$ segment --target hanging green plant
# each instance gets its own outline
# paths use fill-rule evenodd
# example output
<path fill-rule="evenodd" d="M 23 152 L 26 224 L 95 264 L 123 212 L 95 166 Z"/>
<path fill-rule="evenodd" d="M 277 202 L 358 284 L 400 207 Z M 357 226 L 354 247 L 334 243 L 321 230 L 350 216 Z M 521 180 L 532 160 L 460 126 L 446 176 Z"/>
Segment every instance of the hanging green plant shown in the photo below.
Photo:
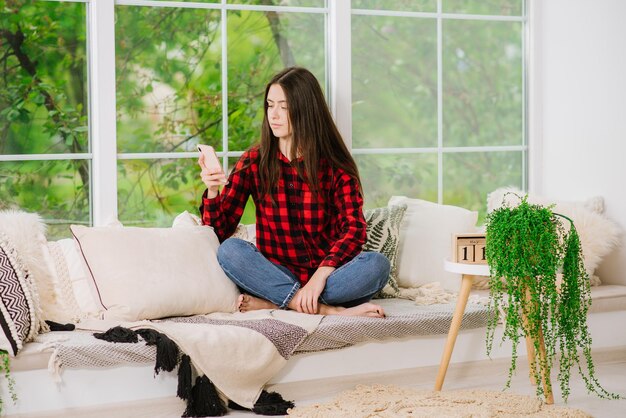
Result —
<path fill-rule="evenodd" d="M 7 384 L 12 401 L 15 403 L 17 402 L 17 395 L 15 391 L 15 382 L 13 378 L 10 374 L 10 357 L 7 351 L 3 350 L 0 350 L 0 375 L 4 374 L 4 376 L 7 380 Z M 2 415 L 4 408 L 4 401 L 0 395 L 0 415 Z"/>
<path fill-rule="evenodd" d="M 491 212 L 486 219 L 486 256 L 490 269 L 490 317 L 487 328 L 487 354 L 491 353 L 495 329 L 498 323 L 499 313 L 504 317 L 504 332 L 502 340 L 509 339 L 512 343 L 512 360 L 506 385 L 509 389 L 516 367 L 517 347 L 521 338 L 526 338 L 531 369 L 531 378 L 536 382 L 541 382 L 544 374 L 544 386 L 537 384 L 537 395 L 552 400 L 552 389 L 549 377 L 552 366 L 559 352 L 559 368 L 558 379 L 563 399 L 567 401 L 570 391 L 570 368 L 576 364 L 588 390 L 603 398 L 618 399 L 619 395 L 607 392 L 599 383 L 595 376 L 591 350 L 591 340 L 586 323 L 587 313 L 591 302 L 589 278 L 584 268 L 582 251 L 578 234 L 571 219 L 552 212 L 551 208 L 528 204 L 526 195 L 517 207 L 504 206 Z M 569 231 L 564 227 L 561 218 L 569 221 Z M 584 367 L 579 356 L 579 349 L 582 353 Z"/>

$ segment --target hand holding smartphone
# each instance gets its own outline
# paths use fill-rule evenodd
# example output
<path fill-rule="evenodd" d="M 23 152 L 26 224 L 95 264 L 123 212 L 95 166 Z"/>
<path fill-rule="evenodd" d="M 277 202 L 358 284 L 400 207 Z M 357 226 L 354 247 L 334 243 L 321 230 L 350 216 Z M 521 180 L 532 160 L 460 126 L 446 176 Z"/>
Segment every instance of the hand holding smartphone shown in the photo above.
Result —
<path fill-rule="evenodd" d="M 199 152 L 203 155 L 202 161 L 201 161 L 207 171 L 211 174 L 223 173 L 222 165 L 213 147 L 208 145 L 199 144 L 197 147 Z M 228 180 L 223 180 L 222 183 L 224 184 L 228 184 Z"/>

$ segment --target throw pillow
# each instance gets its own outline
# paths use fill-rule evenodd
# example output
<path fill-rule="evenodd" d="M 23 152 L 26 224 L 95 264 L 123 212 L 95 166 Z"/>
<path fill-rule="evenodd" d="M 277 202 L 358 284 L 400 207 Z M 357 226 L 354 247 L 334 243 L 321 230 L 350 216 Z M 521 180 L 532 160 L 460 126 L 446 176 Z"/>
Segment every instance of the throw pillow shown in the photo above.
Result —
<path fill-rule="evenodd" d="M 73 226 L 71 230 L 77 242 L 98 295 L 98 299 L 104 310 L 103 318 L 131 321 L 217 312 L 234 312 L 239 291 L 222 270 L 217 261 L 216 252 L 219 245 L 217 237 L 209 227 L 169 228 L 148 228 L 126 227 L 118 228 Z"/>
<path fill-rule="evenodd" d="M 388 203 L 388 206 L 406 204 L 407 209 L 400 228 L 400 234 L 398 262 L 398 282 L 401 287 L 411 288 L 438 281 L 444 289 L 458 291 L 461 281 L 458 274 L 447 272 L 443 269 L 444 259 L 451 258 L 453 234 L 469 232 L 475 232 L 478 213 L 459 207 L 448 205 L 442 205 L 419 199 L 412 199 L 402 196 L 393 196 Z"/>
<path fill-rule="evenodd" d="M 22 348 L 24 343 L 32 340 L 39 328 L 35 302 L 37 298 L 36 289 L 19 255 L 5 234 L 0 232 L 0 345 L 0 350 L 4 350 L 14 357 Z"/>
<path fill-rule="evenodd" d="M 34 300 L 38 321 L 37 330 L 48 330 L 44 320 L 58 318 L 59 313 L 56 309 L 56 295 L 45 256 L 46 248 L 46 240 L 45 236 L 46 226 L 41 217 L 35 213 L 29 213 L 17 210 L 0 211 L 0 231 L 4 233 L 24 264 L 34 285 L 34 289 L 40 299 Z"/>
<path fill-rule="evenodd" d="M 373 251 L 378 252 L 386 256 L 389 260 L 391 266 L 388 283 L 374 298 L 387 298 L 396 297 L 399 291 L 397 275 L 397 265 L 398 245 L 400 237 L 400 227 L 402 219 L 407 208 L 407 204 L 399 206 L 394 206 L 371 209 L 364 212 L 364 216 L 367 223 L 367 240 L 363 248 L 364 251 Z"/>
<path fill-rule="evenodd" d="M 173 222 L 172 227 L 187 227 L 202 226 L 202 220 L 196 215 L 192 214 L 187 211 L 184 211 L 175 218 Z M 234 232 L 231 237 L 235 238 L 239 238 L 248 241 L 252 241 L 249 237 L 247 226 L 243 224 L 239 224 Z"/>
<path fill-rule="evenodd" d="M 58 296 L 57 302 L 60 306 L 60 311 L 64 312 L 64 317 L 57 322 L 69 322 L 76 323 L 86 318 L 100 318 L 101 308 L 99 304 L 93 283 L 89 276 L 82 256 L 74 239 L 60 239 L 62 240 L 48 242 L 48 252 L 50 256 L 50 269 L 54 275 L 54 282 Z"/>
<path fill-rule="evenodd" d="M 607 255 L 618 245 L 621 232 L 617 225 L 603 215 L 604 205 L 602 197 L 595 197 L 579 202 L 558 200 L 530 193 L 528 193 L 528 202 L 545 206 L 554 205 L 552 210 L 556 213 L 569 217 L 573 222 L 579 234 L 584 258 L 585 269 L 590 278 L 592 285 L 599 285 L 602 281 L 594 274 L 603 258 Z M 506 195 L 507 192 L 512 192 L 523 198 L 526 194 L 518 189 L 512 188 L 500 188 L 489 194 L 487 202 L 489 211 L 502 206 L 504 202 L 513 207 L 520 203 L 520 198 L 512 194 Z M 564 224 L 567 230 L 569 227 L 569 222 L 565 221 Z"/>

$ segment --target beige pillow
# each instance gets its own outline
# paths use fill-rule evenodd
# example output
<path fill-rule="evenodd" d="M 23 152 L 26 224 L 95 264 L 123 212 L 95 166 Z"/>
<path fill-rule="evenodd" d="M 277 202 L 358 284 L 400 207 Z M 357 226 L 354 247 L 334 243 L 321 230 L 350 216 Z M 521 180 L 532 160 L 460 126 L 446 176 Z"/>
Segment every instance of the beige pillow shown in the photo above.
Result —
<path fill-rule="evenodd" d="M 173 222 L 172 227 L 189 227 L 202 226 L 202 220 L 196 215 L 191 214 L 187 211 L 184 211 L 175 218 Z M 239 238 L 248 241 L 252 241 L 249 236 L 247 226 L 243 224 L 239 224 L 234 233 L 230 236 L 234 238 Z"/>
<path fill-rule="evenodd" d="M 475 232 L 478 213 L 459 207 L 448 205 L 442 205 L 419 199 L 412 199 L 402 196 L 393 196 L 388 203 L 388 207 L 406 204 L 407 208 L 400 227 L 400 236 L 398 250 L 398 284 L 404 288 L 416 287 L 433 282 L 440 282 L 443 288 L 450 290 L 458 290 L 460 286 L 460 276 L 455 273 L 446 272 L 443 267 L 444 259 L 451 258 L 452 238 L 453 234 L 469 232 Z"/>
<path fill-rule="evenodd" d="M 219 266 L 216 255 L 219 241 L 212 229 L 207 227 L 167 228 L 147 228 L 125 227 L 120 228 L 72 226 L 71 230 L 83 256 L 104 311 L 104 318 L 130 321 L 216 312 L 234 312 L 239 291 Z"/>
<path fill-rule="evenodd" d="M 47 245 L 50 261 L 50 269 L 53 273 L 53 281 L 57 295 L 57 304 L 64 315 L 56 320 L 59 322 L 78 322 L 82 319 L 92 317 L 97 318 L 101 316 L 102 311 L 93 282 L 86 267 L 85 262 L 74 239 L 67 238 L 56 241 L 49 241 Z"/>

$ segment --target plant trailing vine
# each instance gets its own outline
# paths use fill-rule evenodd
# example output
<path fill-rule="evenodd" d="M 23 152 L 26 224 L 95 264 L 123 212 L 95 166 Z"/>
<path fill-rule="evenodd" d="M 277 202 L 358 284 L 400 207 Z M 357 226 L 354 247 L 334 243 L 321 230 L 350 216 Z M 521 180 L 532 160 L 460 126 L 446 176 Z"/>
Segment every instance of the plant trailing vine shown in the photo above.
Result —
<path fill-rule="evenodd" d="M 3 350 L 0 350 L 0 374 L 4 374 L 12 401 L 15 403 L 17 402 L 17 395 L 15 391 L 15 382 L 13 378 L 10 374 L 10 357 L 7 351 Z M 4 408 L 4 401 L 0 395 L 0 415 L 2 415 Z"/>
<path fill-rule="evenodd" d="M 486 256 L 490 269 L 490 317 L 487 328 L 487 354 L 491 352 L 499 311 L 504 317 L 504 332 L 502 340 L 509 339 L 512 343 L 512 360 L 506 385 L 509 389 L 516 366 L 519 338 L 531 337 L 535 350 L 530 350 L 531 374 L 535 382 L 541 382 L 541 369 L 548 376 L 559 351 L 559 368 L 558 379 L 563 398 L 566 402 L 571 390 L 569 385 L 571 368 L 576 364 L 588 390 L 603 398 L 617 399 L 621 396 L 606 391 L 596 379 L 591 352 L 591 340 L 586 323 L 587 313 L 591 303 L 589 278 L 584 268 L 582 250 L 578 234 L 572 220 L 562 215 L 553 213 L 550 207 L 529 204 L 525 196 L 517 207 L 504 206 L 488 214 L 486 221 Z M 552 393 L 550 379 L 546 379 L 546 389 L 540 384 L 535 385 L 539 397 Z M 569 221 L 569 229 L 565 228 L 561 219 Z M 545 356 L 541 355 L 542 348 L 545 341 Z M 583 365 L 579 356 L 579 349 L 583 356 Z"/>

